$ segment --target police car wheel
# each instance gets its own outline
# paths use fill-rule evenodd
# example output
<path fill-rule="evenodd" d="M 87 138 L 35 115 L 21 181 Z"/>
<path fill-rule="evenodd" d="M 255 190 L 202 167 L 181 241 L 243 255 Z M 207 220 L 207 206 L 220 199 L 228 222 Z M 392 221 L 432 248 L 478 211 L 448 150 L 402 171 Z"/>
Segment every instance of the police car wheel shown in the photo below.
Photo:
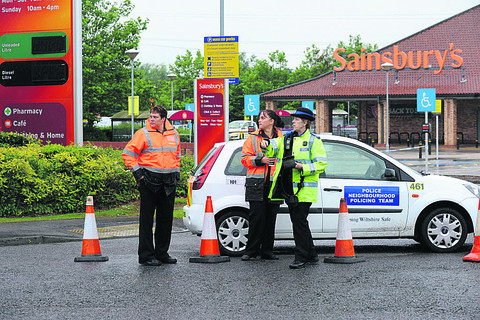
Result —
<path fill-rule="evenodd" d="M 246 212 L 238 211 L 230 211 L 225 213 L 216 219 L 217 233 L 219 244 L 219 248 L 221 255 L 236 256 L 241 256 L 245 250 L 248 238 L 249 223 L 248 219 L 248 215 Z"/>
<path fill-rule="evenodd" d="M 428 214 L 425 218 L 422 224 L 421 231 L 423 240 L 422 243 L 429 249 L 434 252 L 443 253 L 453 252 L 459 249 L 465 242 L 467 235 L 467 225 L 463 216 L 457 211 L 451 208 L 437 208 Z"/>

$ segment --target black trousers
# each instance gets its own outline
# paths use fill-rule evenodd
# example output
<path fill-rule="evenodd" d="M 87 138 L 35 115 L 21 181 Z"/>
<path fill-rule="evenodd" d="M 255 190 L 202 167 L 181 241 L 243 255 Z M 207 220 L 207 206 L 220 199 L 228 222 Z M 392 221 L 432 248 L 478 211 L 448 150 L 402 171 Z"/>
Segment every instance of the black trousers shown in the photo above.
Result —
<path fill-rule="evenodd" d="M 295 260 L 297 261 L 306 262 L 312 258 L 317 257 L 317 253 L 314 246 L 312 236 L 307 219 L 309 212 L 310 206 L 313 204 L 310 202 L 300 202 L 295 205 L 287 204 L 289 209 L 290 217 L 293 227 L 293 232 L 295 244 Z"/>
<path fill-rule="evenodd" d="M 139 187 L 141 202 L 140 206 L 139 229 L 139 244 L 138 248 L 139 264 L 156 258 L 159 259 L 167 255 L 171 239 L 171 235 L 173 220 L 173 215 L 175 196 L 175 190 L 167 195 L 164 187 L 158 188 L 158 191 L 154 192 L 146 186 L 145 182 L 141 181 Z M 155 224 L 155 234 L 153 239 L 153 230 L 152 232 L 154 214 L 156 215 Z"/>
<path fill-rule="evenodd" d="M 263 254 L 268 255 L 272 254 L 274 242 L 274 233 L 277 213 L 279 209 L 279 205 L 271 204 L 265 195 L 264 201 L 249 201 L 250 206 L 249 217 L 249 227 L 247 247 L 244 253 L 250 256 L 263 255 Z"/>

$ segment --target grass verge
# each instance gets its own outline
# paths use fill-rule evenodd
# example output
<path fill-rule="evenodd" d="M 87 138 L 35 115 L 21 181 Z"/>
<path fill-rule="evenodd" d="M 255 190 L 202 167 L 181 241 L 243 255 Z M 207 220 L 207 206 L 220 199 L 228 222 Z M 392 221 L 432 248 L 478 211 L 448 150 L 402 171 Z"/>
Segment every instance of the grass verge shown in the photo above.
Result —
<path fill-rule="evenodd" d="M 95 217 L 114 217 L 139 216 L 140 201 L 139 200 L 132 203 L 120 206 L 112 209 L 95 211 Z M 7 218 L 3 217 L 0 218 L 0 223 L 12 222 L 27 221 L 55 220 L 64 219 L 82 219 L 85 217 L 85 213 L 72 213 L 70 214 L 62 214 L 39 216 L 8 217 Z M 179 219 L 183 217 L 183 206 L 186 205 L 187 199 L 185 198 L 176 198 L 175 201 L 174 219 Z"/>

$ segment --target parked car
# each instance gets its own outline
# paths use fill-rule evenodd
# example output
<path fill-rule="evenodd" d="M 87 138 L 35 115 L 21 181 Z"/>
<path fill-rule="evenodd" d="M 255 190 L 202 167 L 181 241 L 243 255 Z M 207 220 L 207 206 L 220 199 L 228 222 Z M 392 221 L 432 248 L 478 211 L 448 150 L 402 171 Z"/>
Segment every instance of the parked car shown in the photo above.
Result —
<path fill-rule="evenodd" d="M 312 205 L 308 219 L 314 239 L 336 239 L 340 198 L 346 198 L 352 234 L 354 238 L 411 238 L 423 244 L 432 251 L 442 253 L 455 251 L 463 245 L 468 233 L 473 232 L 479 201 L 480 190 L 478 186 L 469 182 L 445 176 L 429 175 L 417 172 L 385 154 L 361 142 L 349 138 L 330 135 L 321 135 L 327 154 L 328 164 L 325 172 L 320 176 L 318 202 Z M 184 224 L 192 233 L 201 235 L 206 198 L 211 195 L 215 216 L 220 250 L 223 255 L 238 256 L 243 254 L 248 238 L 248 204 L 244 199 L 244 187 L 246 168 L 240 163 L 243 140 L 216 144 L 194 171 L 189 184 L 190 201 L 184 208 Z M 282 205 L 278 214 L 275 232 L 276 239 L 293 239 L 292 228 L 286 205 Z"/>
<path fill-rule="evenodd" d="M 249 133 L 249 129 L 252 132 L 258 129 L 257 123 L 253 121 L 247 120 L 237 120 L 229 123 L 229 138 L 230 140 L 234 140 L 243 139 L 247 137 Z"/>

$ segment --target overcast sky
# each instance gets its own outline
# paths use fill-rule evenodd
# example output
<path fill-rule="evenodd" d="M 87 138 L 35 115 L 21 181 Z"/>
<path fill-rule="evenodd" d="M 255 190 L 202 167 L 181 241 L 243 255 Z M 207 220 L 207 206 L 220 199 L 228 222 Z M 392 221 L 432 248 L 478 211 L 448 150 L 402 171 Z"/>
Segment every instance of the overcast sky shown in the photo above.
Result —
<path fill-rule="evenodd" d="M 335 49 L 339 41 L 348 42 L 349 35 L 360 35 L 363 43 L 377 44 L 381 48 L 479 4 L 480 0 L 341 0 L 224 0 L 224 36 L 239 36 L 239 50 L 262 59 L 266 59 L 269 53 L 278 50 L 285 52 L 289 67 L 296 68 L 303 59 L 305 49 L 313 44 L 322 49 L 329 45 Z M 152 63 L 169 65 L 174 63 L 176 56 L 185 54 L 187 49 L 194 53 L 199 49 L 203 55 L 203 40 L 205 36 L 220 36 L 220 0 L 133 0 L 135 7 L 131 17 L 149 18 L 148 30 L 143 32 L 139 48 L 140 53 L 138 59 L 144 63 Z"/>

